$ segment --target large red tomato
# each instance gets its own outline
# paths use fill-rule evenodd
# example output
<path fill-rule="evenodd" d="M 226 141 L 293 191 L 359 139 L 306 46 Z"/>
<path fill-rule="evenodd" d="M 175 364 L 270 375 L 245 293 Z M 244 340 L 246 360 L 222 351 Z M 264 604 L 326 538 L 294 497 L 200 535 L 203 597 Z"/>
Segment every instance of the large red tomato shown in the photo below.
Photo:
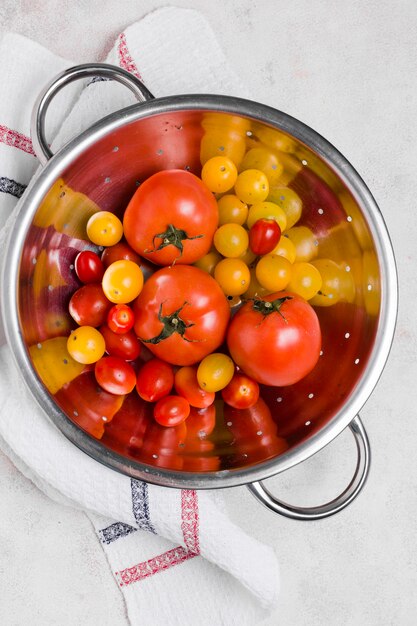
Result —
<path fill-rule="evenodd" d="M 266 296 L 262 299 L 249 301 L 237 312 L 230 325 L 227 336 L 227 342 L 230 353 L 236 364 L 247 374 L 260 383 L 273 386 L 285 386 L 294 384 L 308 374 L 315 366 L 319 358 L 321 346 L 321 333 L 318 318 L 313 308 L 301 296 L 288 292 L 280 292 Z"/>
<path fill-rule="evenodd" d="M 131 247 L 142 256 L 159 265 L 170 265 L 174 262 L 184 264 L 191 264 L 206 254 L 211 247 L 213 236 L 218 224 L 218 207 L 213 195 L 198 177 L 187 171 L 181 170 L 164 170 L 149 177 L 137 190 L 126 208 L 123 223 L 125 237 Z"/>
<path fill-rule="evenodd" d="M 210 275 L 195 267 L 182 265 L 176 265 L 157 271 L 146 281 L 142 291 L 134 303 L 135 323 L 134 329 L 139 338 L 156 357 L 175 365 L 191 365 L 198 362 L 219 347 L 224 340 L 227 326 L 230 318 L 230 309 L 227 299 L 218 284 Z"/>

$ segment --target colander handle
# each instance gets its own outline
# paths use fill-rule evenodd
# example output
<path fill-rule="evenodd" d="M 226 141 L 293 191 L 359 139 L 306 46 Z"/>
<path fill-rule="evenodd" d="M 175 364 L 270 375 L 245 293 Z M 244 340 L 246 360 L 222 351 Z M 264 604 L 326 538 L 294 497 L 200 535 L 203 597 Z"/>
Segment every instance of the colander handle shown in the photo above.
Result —
<path fill-rule="evenodd" d="M 251 492 L 261 503 L 274 512 L 289 518 L 302 521 L 319 520 L 331 516 L 340 511 L 350 504 L 360 492 L 366 481 L 369 472 L 371 455 L 368 437 L 359 415 L 357 415 L 349 425 L 351 431 L 354 436 L 357 448 L 358 458 L 355 473 L 350 483 L 344 491 L 338 497 L 327 503 L 316 507 L 301 507 L 290 505 L 279 500 L 272 495 L 261 482 L 254 482 L 247 486 Z"/>
<path fill-rule="evenodd" d="M 59 91 L 65 86 L 77 80 L 92 77 L 100 77 L 114 80 L 124 85 L 133 92 L 139 102 L 143 102 L 155 98 L 152 94 L 139 79 L 124 69 L 109 64 L 99 63 L 92 64 L 83 64 L 69 68 L 60 73 L 48 84 L 45 87 L 36 100 L 32 113 L 31 122 L 31 134 L 33 147 L 37 157 L 44 166 L 53 155 L 45 138 L 45 119 L 47 110 L 52 100 Z"/>

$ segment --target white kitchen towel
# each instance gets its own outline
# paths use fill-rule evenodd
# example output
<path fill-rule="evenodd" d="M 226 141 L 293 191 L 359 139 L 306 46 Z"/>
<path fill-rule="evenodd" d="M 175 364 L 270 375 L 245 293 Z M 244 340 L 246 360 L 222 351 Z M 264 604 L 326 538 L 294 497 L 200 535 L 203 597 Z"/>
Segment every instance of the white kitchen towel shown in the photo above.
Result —
<path fill-rule="evenodd" d="M 116 582 L 124 595 L 131 624 L 147 626 L 173 626 L 180 624 L 240 626 L 257 623 L 275 607 L 279 586 L 278 566 L 273 550 L 247 535 L 227 518 L 219 492 L 167 489 L 132 480 L 97 463 L 66 440 L 34 402 L 16 369 L 9 346 L 3 345 L 0 350 L 0 445 L 24 474 L 55 500 L 83 509 L 90 517 L 105 551 Z M 184 93 L 224 93 L 246 97 L 246 91 L 230 69 L 207 22 L 195 11 L 166 8 L 152 13 L 120 34 L 106 61 L 116 64 L 141 77 L 155 96 Z M 30 113 L 38 91 L 58 72 L 74 64 L 54 55 L 37 44 L 17 35 L 5 35 L 0 44 L 0 63 L 3 70 L 2 93 L 0 100 L 0 228 L 0 262 L 8 230 L 19 212 L 19 200 L 38 166 L 29 135 Z M 86 86 L 72 85 L 61 93 L 48 115 L 47 131 L 54 150 L 104 115 L 133 102 L 130 94 L 112 83 L 101 81 Z"/>

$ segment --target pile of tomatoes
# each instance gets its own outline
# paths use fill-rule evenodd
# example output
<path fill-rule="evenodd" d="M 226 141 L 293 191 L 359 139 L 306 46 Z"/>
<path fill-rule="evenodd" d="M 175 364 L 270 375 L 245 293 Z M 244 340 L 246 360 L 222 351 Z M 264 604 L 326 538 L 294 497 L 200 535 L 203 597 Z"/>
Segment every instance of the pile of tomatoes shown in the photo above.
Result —
<path fill-rule="evenodd" d="M 112 395 L 138 394 L 143 400 L 152 403 L 154 419 L 163 426 L 175 426 L 187 419 L 192 407 L 203 409 L 210 407 L 219 391 L 224 402 L 235 409 L 245 409 L 255 405 L 259 398 L 260 384 L 278 386 L 291 385 L 307 375 L 317 363 L 321 347 L 320 325 L 314 310 L 307 301 L 319 292 L 322 280 L 319 270 L 309 261 L 314 255 L 315 237 L 307 228 L 295 225 L 301 215 L 302 203 L 297 194 L 287 187 L 269 189 L 268 164 L 262 163 L 262 155 L 255 148 L 247 153 L 238 171 L 230 157 L 216 156 L 205 161 L 200 178 L 185 170 L 167 170 L 156 173 L 141 184 L 125 210 L 122 220 L 111 212 L 99 211 L 88 220 L 87 234 L 92 243 L 104 249 L 101 255 L 91 250 L 81 251 L 75 260 L 75 271 L 82 285 L 71 297 L 68 311 L 78 326 L 68 337 L 67 350 L 76 361 L 93 367 L 97 384 Z"/>

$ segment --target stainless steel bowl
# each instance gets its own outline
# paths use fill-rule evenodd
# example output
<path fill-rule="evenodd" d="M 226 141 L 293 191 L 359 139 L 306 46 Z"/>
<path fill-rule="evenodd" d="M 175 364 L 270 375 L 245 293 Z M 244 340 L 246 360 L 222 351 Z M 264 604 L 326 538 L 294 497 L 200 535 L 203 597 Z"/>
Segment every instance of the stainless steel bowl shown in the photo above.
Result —
<path fill-rule="evenodd" d="M 246 485 L 272 510 L 297 519 L 316 519 L 333 514 L 351 502 L 363 486 L 369 467 L 369 444 L 358 413 L 370 395 L 384 367 L 393 337 L 397 308 L 397 282 L 394 256 L 383 218 L 368 188 L 347 160 L 321 136 L 297 120 L 272 108 L 248 100 L 212 95 L 188 95 L 154 99 L 138 79 L 120 69 L 100 64 L 74 67 L 60 75 L 41 93 L 34 113 L 33 138 L 35 149 L 44 167 L 31 183 L 22 201 L 20 213 L 10 235 L 3 278 L 3 314 L 6 333 L 20 371 L 39 405 L 68 439 L 99 462 L 127 475 L 160 485 L 201 489 Z M 215 424 L 193 431 L 192 438 L 185 430 L 158 428 L 143 413 L 129 424 L 123 416 L 123 406 L 111 404 L 112 421 L 103 425 L 100 440 L 87 434 L 79 425 L 104 406 L 85 373 L 62 387 L 59 371 L 49 392 L 42 381 L 46 368 L 50 373 L 61 354 L 62 339 L 72 328 L 67 309 L 69 297 L 78 285 L 71 265 L 78 251 L 92 246 L 86 239 L 85 226 L 89 216 L 98 209 L 121 213 L 140 182 L 153 173 L 164 168 L 184 168 L 199 174 L 205 154 L 232 154 L 238 161 L 248 146 L 268 146 L 285 166 L 281 180 L 303 199 L 303 213 L 299 223 L 314 231 L 318 258 L 330 260 L 342 270 L 340 296 L 336 304 L 325 298 L 316 308 L 323 334 L 323 353 L 314 371 L 293 387 L 262 389 L 263 406 L 245 416 L 245 430 L 236 425 L 237 417 L 217 402 Z M 259 481 L 290 468 L 323 448 L 349 425 L 359 448 L 355 477 L 340 497 L 322 506 L 305 509 L 285 504 L 272 496 Z M 141 102 L 107 117 L 52 155 L 44 136 L 44 117 L 50 101 L 59 88 L 78 78 L 96 75 L 115 78 L 134 91 Z"/>

